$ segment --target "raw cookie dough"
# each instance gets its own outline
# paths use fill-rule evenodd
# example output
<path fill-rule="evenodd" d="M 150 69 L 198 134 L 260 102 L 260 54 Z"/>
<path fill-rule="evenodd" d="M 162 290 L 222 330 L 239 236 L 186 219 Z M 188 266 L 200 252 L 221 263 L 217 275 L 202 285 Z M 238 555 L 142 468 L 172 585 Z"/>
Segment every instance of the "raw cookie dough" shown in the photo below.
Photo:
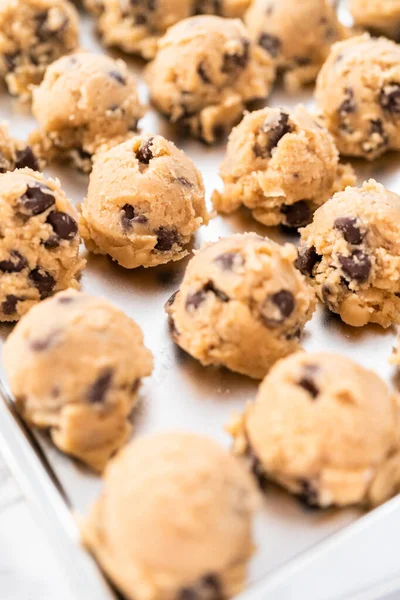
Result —
<path fill-rule="evenodd" d="M 317 74 L 329 53 L 332 44 L 348 35 L 347 30 L 338 20 L 335 8 L 329 0 L 254 0 L 244 18 L 251 38 L 269 53 L 276 63 L 279 71 L 282 72 L 285 86 L 294 91 L 302 85 L 315 81 Z"/>
<path fill-rule="evenodd" d="M 25 143 L 10 136 L 7 123 L 3 122 L 0 122 L 0 174 L 9 171 L 26 167 L 35 170 L 39 170 L 39 163 L 30 146 Z"/>
<path fill-rule="evenodd" d="M 218 212 L 229 213 L 239 208 L 242 204 L 251 210 L 253 217 L 267 226 L 282 224 L 296 228 L 306 225 L 311 221 L 314 210 L 323 203 L 335 192 L 355 183 L 355 178 L 352 166 L 339 165 L 339 155 L 332 138 L 325 128 L 300 105 L 292 111 L 278 108 L 267 108 L 247 114 L 242 121 L 232 132 L 229 138 L 226 155 L 220 170 L 220 175 L 225 185 L 222 193 L 215 191 L 213 195 L 213 203 Z"/>
<path fill-rule="evenodd" d="M 83 7 L 89 12 L 95 15 L 100 15 L 104 8 L 104 0 L 83 0 Z"/>
<path fill-rule="evenodd" d="M 104 55 L 80 52 L 60 59 L 51 65 L 47 70 L 42 84 L 34 90 L 32 111 L 39 123 L 39 129 L 31 135 L 31 141 L 38 152 L 46 158 L 58 157 L 71 159 L 78 168 L 87 172 L 91 170 L 93 154 L 102 149 L 119 143 L 136 132 L 138 121 L 144 113 L 144 109 L 139 100 L 136 78 L 128 71 L 127 65 L 121 60 L 114 60 Z"/>
<path fill-rule="evenodd" d="M 386 189 L 372 179 L 360 188 L 347 188 L 344 192 L 338 193 L 315 213 L 313 222 L 301 232 L 298 266 L 303 273 L 307 275 L 318 296 L 332 312 L 338 313 L 344 322 L 356 327 L 375 322 L 385 328 L 400 322 L 400 196 Z"/>
<path fill-rule="evenodd" d="M 67 290 L 36 306 L 19 323 L 6 341 L 3 352 L 4 365 L 10 386 L 15 398 L 18 411 L 29 424 L 42 429 L 48 429 L 54 443 L 60 450 L 81 460 L 96 470 L 101 470 L 114 452 L 127 440 L 132 428 L 129 418 L 136 401 L 141 378 L 150 375 L 152 370 L 152 356 L 143 344 L 143 336 L 139 326 L 122 312 L 111 305 L 108 301 L 71 290 Z"/>
<path fill-rule="evenodd" d="M 167 34 L 159 41 L 158 52 L 153 62 L 147 67 L 146 76 L 152 102 L 171 122 L 185 125 L 193 136 L 197 137 L 208 143 L 212 143 L 225 132 L 229 131 L 240 119 L 246 104 L 253 100 L 267 97 L 271 88 L 275 72 L 272 59 L 262 48 L 251 43 L 244 25 L 239 20 L 225 19 L 215 16 L 198 16 L 183 20 L 168 30 Z"/>
<path fill-rule="evenodd" d="M 34 305 L 54 292 L 70 287 L 79 287 L 78 278 L 86 262 L 79 257 L 80 238 L 77 225 L 78 215 L 61 188 L 58 180 L 46 179 L 40 174 L 29 169 L 0 174 L 0 321 L 16 321 Z"/>
<path fill-rule="evenodd" d="M 136 440 L 121 451 L 109 464 L 105 472 L 104 491 L 93 507 L 82 528 L 84 541 L 106 573 L 128 600 L 187 600 L 191 599 L 224 600 L 237 594 L 242 590 L 246 576 L 247 564 L 254 550 L 252 539 L 252 516 L 258 504 L 258 495 L 252 480 L 235 458 L 206 437 L 188 433 L 161 433 Z"/>
<path fill-rule="evenodd" d="M 47 66 L 60 57 L 76 49 L 78 45 L 78 14 L 74 6 L 66 0 L 1 0 L 0 5 L 0 79 L 5 79 L 6 83 L 11 94 L 24 96 L 30 94 L 32 85 L 40 83 L 44 75 Z"/>
<path fill-rule="evenodd" d="M 180 289 L 166 304 L 172 338 L 183 349 L 205 365 L 220 365 L 254 378 L 262 378 L 276 360 L 300 349 L 299 340 L 305 323 L 310 319 L 315 306 L 314 293 L 294 267 L 297 254 L 295 247 L 290 244 L 281 246 L 266 238 L 249 233 L 233 235 L 204 246 L 189 263 Z"/>
<path fill-rule="evenodd" d="M 273 480 L 301 498 L 307 505 L 323 507 L 351 505 L 370 502 L 370 490 L 376 476 L 381 477 L 380 485 L 374 488 L 374 499 L 385 489 L 390 487 L 380 471 L 398 450 L 400 443 L 397 401 L 384 382 L 374 373 L 356 364 L 347 357 L 321 352 L 309 354 L 299 352 L 279 362 L 262 382 L 255 402 L 248 405 L 243 415 L 230 427 L 234 440 L 234 452 L 247 456 L 250 467 L 263 486 L 267 479 Z"/>
<path fill-rule="evenodd" d="M 383 34 L 400 42 L 400 4 L 399 0 L 350 0 L 350 11 L 353 17 L 355 26 L 365 28 L 376 34 Z"/>
<path fill-rule="evenodd" d="M 365 34 L 360 36 L 335 44 L 317 79 L 316 94 L 317 103 L 324 116 L 326 125 L 334 137 L 340 153 L 351 156 L 358 156 L 373 160 L 389 150 L 400 150 L 400 46 L 385 38 L 374 39 Z"/>
<path fill-rule="evenodd" d="M 150 267 L 182 259 L 188 252 L 185 247 L 202 224 L 206 224 L 209 218 L 205 204 L 205 192 L 201 175 L 191 160 L 171 142 L 158 135 L 154 136 L 143 134 L 98 155 L 95 160 L 89 183 L 88 194 L 82 206 L 81 231 L 88 249 L 96 253 L 109 255 L 125 268 Z"/>
<path fill-rule="evenodd" d="M 146 59 L 153 59 L 156 53 L 158 39 L 166 32 L 169 27 L 186 18 L 199 14 L 213 14 L 229 18 L 241 17 L 250 4 L 250 0 L 143 0 L 135 3 L 128 0 L 103 0 L 104 10 L 98 22 L 98 28 L 104 43 L 108 46 L 116 46 L 129 53 L 140 54 Z"/>

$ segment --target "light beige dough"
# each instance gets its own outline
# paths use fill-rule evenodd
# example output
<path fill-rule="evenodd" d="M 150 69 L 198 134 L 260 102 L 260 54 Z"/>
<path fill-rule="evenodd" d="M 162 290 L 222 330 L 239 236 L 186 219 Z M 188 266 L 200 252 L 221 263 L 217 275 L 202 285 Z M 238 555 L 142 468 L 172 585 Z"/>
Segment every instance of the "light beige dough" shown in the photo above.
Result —
<path fill-rule="evenodd" d="M 136 401 L 141 378 L 150 375 L 152 370 L 152 355 L 143 344 L 143 335 L 138 325 L 107 301 L 68 289 L 37 305 L 22 319 L 6 341 L 3 353 L 4 365 L 11 389 L 16 400 L 17 409 L 29 424 L 49 431 L 54 444 L 62 451 L 79 459 L 94 469 L 101 470 L 109 458 L 127 439 L 132 429 L 129 418 Z"/>
<path fill-rule="evenodd" d="M 138 54 L 148 60 L 154 58 L 157 50 L 158 39 L 174 24 L 186 18 L 200 14 L 212 14 L 232 18 L 241 17 L 249 5 L 251 0 L 144 0 L 132 3 L 128 0 L 103 0 L 103 11 L 98 22 L 98 28 L 103 42 L 108 46 L 116 46 L 129 53 Z"/>
<path fill-rule="evenodd" d="M 159 42 L 157 55 L 147 68 L 146 77 L 149 86 L 151 99 L 156 108 L 172 122 L 186 126 L 192 135 L 208 143 L 214 142 L 240 120 L 246 105 L 253 100 L 267 97 L 274 79 L 275 71 L 272 58 L 262 48 L 251 43 L 243 23 L 237 19 L 225 19 L 215 16 L 198 16 L 186 19 L 173 26 Z"/>
<path fill-rule="evenodd" d="M 121 60 L 116 60 L 101 54 L 79 52 L 59 59 L 48 68 L 42 84 L 34 90 L 32 110 L 39 124 L 39 129 L 31 135 L 30 140 L 37 152 L 46 159 L 65 158 L 72 160 L 76 167 L 86 172 L 90 172 L 92 165 L 92 157 L 96 152 L 117 144 L 135 134 L 138 122 L 145 112 L 139 98 L 136 78 L 128 70 L 126 63 Z"/>
<path fill-rule="evenodd" d="M 248 464 L 263 486 L 268 479 L 277 482 L 308 505 L 322 507 L 375 503 L 386 500 L 391 492 L 390 468 L 396 463 L 400 467 L 398 452 L 400 442 L 397 399 L 375 373 L 358 365 L 348 358 L 334 354 L 317 352 L 310 354 L 298 353 L 278 362 L 262 383 L 255 402 L 248 405 L 243 415 L 229 426 L 234 438 L 234 452 L 247 458 Z"/>
<path fill-rule="evenodd" d="M 335 192 L 356 182 L 352 166 L 339 164 L 339 155 L 331 136 L 318 120 L 307 112 L 304 107 L 299 106 L 292 110 L 268 107 L 247 114 L 230 135 L 225 158 L 220 168 L 220 175 L 224 183 L 223 192 L 214 191 L 213 202 L 217 211 L 229 214 L 243 205 L 250 209 L 254 218 L 267 226 L 282 224 L 295 228 L 308 224 L 312 219 L 312 215 L 316 208 L 321 205 Z"/>
<path fill-rule="evenodd" d="M 340 153 L 349 156 L 359 156 L 372 161 L 390 150 L 400 150 L 400 46 L 385 38 L 371 38 L 367 33 L 334 45 L 328 58 L 317 79 L 316 94 L 317 104 L 324 117 L 326 126 L 334 137 Z"/>
<path fill-rule="evenodd" d="M 69 287 L 79 287 L 78 278 L 86 262 L 79 255 L 80 238 L 77 225 L 78 215 L 61 188 L 58 180 L 46 179 L 40 174 L 29 169 L 23 169 L 0 175 L 0 321 L 16 321 L 34 305 L 51 294 Z"/>
<path fill-rule="evenodd" d="M 317 75 L 328 54 L 333 43 L 348 36 L 348 31 L 339 21 L 333 3 L 328 0 L 254 0 L 245 16 L 245 22 L 252 40 L 266 50 L 277 64 L 278 70 L 282 73 L 285 86 L 294 92 L 303 85 L 315 81 Z"/>
<path fill-rule="evenodd" d="M 250 233 L 233 235 L 202 247 L 188 265 L 180 289 L 166 304 L 172 338 L 180 347 L 205 365 L 223 366 L 251 377 L 261 379 L 276 360 L 300 349 L 300 339 L 305 323 L 310 319 L 315 306 L 314 294 L 294 265 L 297 254 L 295 247 L 289 244 L 281 246 L 268 239 Z"/>
<path fill-rule="evenodd" d="M 171 142 L 158 135 L 142 134 L 97 156 L 90 177 L 88 193 L 81 210 L 81 231 L 88 249 L 96 253 L 109 255 L 125 268 L 150 267 L 181 259 L 189 253 L 186 247 L 201 225 L 208 223 L 209 217 L 205 204 L 205 192 L 201 175 L 191 160 Z"/>
<path fill-rule="evenodd" d="M 371 33 L 384 35 L 395 40 L 400 41 L 400 2 L 397 0 L 350 0 L 350 11 L 353 17 L 355 25 L 369 30 Z"/>
<path fill-rule="evenodd" d="M 29 168 L 33 170 L 39 170 L 39 161 L 33 152 L 31 147 L 24 142 L 14 138 L 9 134 L 8 123 L 0 121 L 0 174 L 17 169 L 25 168 Z"/>
<path fill-rule="evenodd" d="M 298 265 L 316 291 L 319 298 L 332 311 L 339 314 L 343 321 L 350 325 L 358 327 L 374 322 L 385 328 L 400 322 L 400 197 L 371 179 L 360 188 L 348 188 L 343 192 L 337 194 L 315 213 L 313 222 L 301 232 L 301 240 Z"/>
<path fill-rule="evenodd" d="M 74 6 L 66 0 L 1 0 L 0 5 L 0 79 L 4 79 L 11 94 L 26 97 L 30 95 L 32 86 L 40 83 L 44 75 L 47 66 L 60 57 L 76 49 L 79 41 L 78 20 L 78 14 Z"/>
<path fill-rule="evenodd" d="M 131 443 L 110 462 L 105 473 L 104 490 L 84 522 L 82 528 L 84 541 L 106 573 L 128 600 L 173 600 L 180 598 L 228 599 L 241 591 L 246 577 L 247 565 L 254 549 L 252 538 L 252 516 L 258 504 L 258 495 L 252 480 L 236 459 L 208 438 L 191 433 L 163 433 L 142 438 Z"/>

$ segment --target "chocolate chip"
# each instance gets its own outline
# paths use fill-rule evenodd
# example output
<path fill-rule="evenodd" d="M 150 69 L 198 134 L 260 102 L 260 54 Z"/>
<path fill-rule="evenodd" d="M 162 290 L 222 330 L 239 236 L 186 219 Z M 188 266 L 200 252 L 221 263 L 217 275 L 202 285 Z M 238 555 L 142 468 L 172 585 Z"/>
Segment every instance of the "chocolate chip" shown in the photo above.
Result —
<path fill-rule="evenodd" d="M 70 304 L 75 302 L 75 298 L 70 296 L 59 296 L 57 299 L 57 301 L 61 304 Z"/>
<path fill-rule="evenodd" d="M 3 301 L 1 305 L 1 309 L 4 315 L 11 315 L 15 313 L 16 311 L 17 305 L 19 301 L 23 300 L 23 298 L 21 298 L 12 294 L 6 296 L 5 300 Z"/>
<path fill-rule="evenodd" d="M 315 365 L 304 365 L 304 373 L 298 382 L 298 385 L 307 391 L 311 396 L 314 400 L 319 395 L 320 391 L 314 380 L 313 374 L 318 371 L 318 367 Z"/>
<path fill-rule="evenodd" d="M 63 15 L 63 18 L 60 24 L 56 28 L 52 28 L 48 18 L 49 16 L 48 11 L 42 11 L 35 16 L 36 24 L 36 35 L 40 42 L 46 42 L 55 37 L 58 38 L 63 34 L 68 25 L 69 21 L 66 15 Z"/>
<path fill-rule="evenodd" d="M 279 115 L 273 113 L 267 117 L 259 131 L 254 145 L 253 146 L 253 151 L 257 157 L 265 158 L 270 156 L 272 149 L 276 147 L 283 136 L 292 131 L 292 129 L 289 123 L 289 115 L 284 112 L 280 112 Z"/>
<path fill-rule="evenodd" d="M 16 69 L 17 65 L 17 59 L 20 54 L 19 52 L 15 52 L 13 53 L 9 53 L 4 55 L 4 60 L 6 64 L 6 67 L 8 72 L 12 72 Z"/>
<path fill-rule="evenodd" d="M 60 211 L 54 211 L 49 214 L 46 221 L 48 223 L 51 225 L 56 235 L 60 238 L 64 240 L 72 240 L 76 235 L 78 231 L 78 227 L 76 221 L 68 214 L 64 212 Z"/>
<path fill-rule="evenodd" d="M 39 267 L 32 270 L 29 274 L 29 278 L 32 282 L 34 286 L 38 289 L 41 299 L 44 299 L 51 295 L 54 289 L 56 283 L 54 277 L 50 273 Z"/>
<path fill-rule="evenodd" d="M 33 217 L 44 212 L 55 204 L 55 196 L 51 193 L 49 188 L 40 184 L 35 185 L 28 185 L 25 193 L 20 199 L 20 207 L 23 213 Z"/>
<path fill-rule="evenodd" d="M 197 72 L 202 81 L 207 84 L 211 84 L 213 82 L 212 81 L 208 75 L 206 70 L 204 61 L 200 62 L 197 68 Z"/>
<path fill-rule="evenodd" d="M 312 276 L 313 269 L 316 264 L 320 262 L 322 258 L 316 251 L 315 246 L 308 247 L 304 246 L 300 247 L 297 260 L 296 259 L 295 266 L 305 275 Z"/>
<path fill-rule="evenodd" d="M 86 396 L 87 401 L 93 404 L 104 403 L 106 395 L 111 385 L 114 372 L 112 368 L 106 368 L 103 372 L 96 380 L 87 391 Z"/>
<path fill-rule="evenodd" d="M 30 146 L 28 146 L 21 150 L 17 151 L 16 155 L 15 168 L 19 169 L 22 168 L 29 168 L 36 171 L 40 168 L 39 167 L 38 162 Z"/>
<path fill-rule="evenodd" d="M 127 84 L 126 78 L 118 71 L 114 71 L 116 70 L 108 72 L 109 76 L 120 84 L 124 86 Z"/>
<path fill-rule="evenodd" d="M 377 136 L 381 138 L 377 144 L 370 145 L 369 142 L 364 143 L 364 149 L 367 153 L 374 152 L 378 149 L 384 147 L 388 144 L 388 136 L 385 130 L 381 119 L 377 119 L 373 120 L 370 120 L 370 136 Z"/>
<path fill-rule="evenodd" d="M 271 34 L 266 33 L 262 33 L 258 39 L 258 44 L 265 50 L 274 58 L 277 57 L 281 49 L 281 43 L 280 39 L 276 36 Z"/>
<path fill-rule="evenodd" d="M 297 65 L 301 67 L 304 66 L 311 64 L 311 59 L 308 57 L 296 56 L 295 58 L 294 56 L 294 61 Z"/>
<path fill-rule="evenodd" d="M 176 229 L 177 228 L 169 228 L 162 226 L 155 230 L 157 237 L 157 242 L 154 248 L 159 251 L 165 252 L 170 250 L 176 244 L 180 244 L 180 237 Z"/>
<path fill-rule="evenodd" d="M 151 137 L 149 139 L 143 142 L 142 143 L 136 152 L 136 159 L 143 164 L 149 164 L 150 160 L 154 158 L 151 148 L 154 139 L 155 138 Z"/>
<path fill-rule="evenodd" d="M 183 186 L 188 188 L 192 188 L 193 187 L 192 183 L 185 178 L 183 177 L 177 177 L 176 180 L 178 182 Z"/>
<path fill-rule="evenodd" d="M 60 243 L 60 240 L 57 235 L 53 234 L 46 239 L 41 242 L 47 249 L 53 249 L 59 247 Z"/>
<path fill-rule="evenodd" d="M 280 290 L 280 291 L 268 296 L 260 308 L 261 317 L 265 325 L 269 327 L 275 327 L 284 322 L 292 313 L 295 307 L 295 300 L 293 294 L 287 290 Z"/>
<path fill-rule="evenodd" d="M 400 114 L 400 85 L 397 83 L 391 83 L 384 86 L 380 93 L 379 100 L 380 104 L 382 108 L 390 113 L 395 114 Z"/>
<path fill-rule="evenodd" d="M 10 250 L 9 254 L 9 258 L 0 260 L 0 271 L 8 273 L 14 273 L 21 272 L 28 264 L 26 259 L 16 250 Z"/>
<path fill-rule="evenodd" d="M 135 15 L 134 20 L 136 25 L 145 25 L 147 22 L 147 17 L 145 14 L 141 13 Z"/>
<path fill-rule="evenodd" d="M 212 281 L 208 281 L 201 290 L 193 294 L 187 296 L 186 303 L 185 305 L 187 310 L 191 308 L 197 309 L 205 300 L 207 297 L 207 293 L 210 292 L 214 294 L 220 301 L 224 303 L 229 302 L 230 298 L 226 293 L 216 287 Z"/>
<path fill-rule="evenodd" d="M 324 284 L 323 286 L 322 284 L 321 291 L 322 299 L 324 303 L 330 311 L 335 312 L 336 310 L 336 298 L 332 289 L 328 284 Z"/>
<path fill-rule="evenodd" d="M 172 294 L 165 304 L 165 307 L 169 307 L 173 305 L 174 302 L 179 291 L 178 289 L 177 291 Z"/>
<path fill-rule="evenodd" d="M 212 14 L 217 15 L 221 14 L 221 0 L 196 0 L 193 11 L 193 15 L 206 14 Z"/>
<path fill-rule="evenodd" d="M 358 250 L 353 250 L 350 256 L 338 255 L 338 259 L 343 272 L 346 277 L 359 283 L 367 282 L 371 269 L 371 262 L 369 257 L 362 251 L 357 249 Z"/>
<path fill-rule="evenodd" d="M 190 587 L 185 587 L 180 590 L 177 597 L 177 600 L 222 600 L 226 597 L 223 593 L 219 579 L 216 574 L 210 573 L 205 575 Z"/>
<path fill-rule="evenodd" d="M 232 271 L 235 265 L 244 265 L 244 260 L 242 255 L 236 252 L 228 252 L 220 255 L 215 258 L 213 262 L 221 268 L 226 271 Z"/>
<path fill-rule="evenodd" d="M 122 226 L 125 231 L 132 229 L 133 223 L 144 224 L 148 223 L 148 218 L 144 215 L 139 213 L 136 208 L 129 204 L 125 204 L 122 208 L 121 222 Z"/>
<path fill-rule="evenodd" d="M 318 497 L 318 491 L 314 485 L 308 480 L 304 479 L 300 479 L 299 483 L 301 490 L 298 496 L 300 501 L 309 508 L 319 508 Z"/>
<path fill-rule="evenodd" d="M 302 227 L 310 223 L 312 219 L 312 213 L 310 208 L 308 204 L 305 200 L 302 200 L 290 205 L 282 205 L 281 209 L 281 213 L 285 215 L 285 225 L 289 227 L 296 228 Z"/>
<path fill-rule="evenodd" d="M 61 330 L 57 330 L 52 332 L 45 337 L 41 339 L 31 340 L 29 345 L 32 351 L 37 352 L 42 352 L 50 348 L 55 340 L 56 340 Z"/>
<path fill-rule="evenodd" d="M 343 119 L 347 117 L 347 115 L 351 114 L 355 112 L 357 107 L 354 98 L 354 91 L 350 88 L 345 88 L 344 92 L 345 94 L 344 100 L 343 100 L 338 109 L 339 118 Z"/>
<path fill-rule="evenodd" d="M 358 219 L 354 217 L 342 217 L 336 219 L 334 223 L 334 228 L 341 232 L 342 232 L 344 239 L 349 243 L 355 245 L 359 245 L 362 241 L 365 235 L 361 231 L 358 225 Z"/>
<path fill-rule="evenodd" d="M 247 66 L 249 59 L 249 50 L 250 44 L 247 39 L 243 38 L 242 41 L 242 45 L 243 49 L 241 54 L 237 53 L 232 54 L 226 53 L 223 58 L 223 64 L 221 69 L 223 73 L 231 73 L 239 69 L 243 69 Z"/>

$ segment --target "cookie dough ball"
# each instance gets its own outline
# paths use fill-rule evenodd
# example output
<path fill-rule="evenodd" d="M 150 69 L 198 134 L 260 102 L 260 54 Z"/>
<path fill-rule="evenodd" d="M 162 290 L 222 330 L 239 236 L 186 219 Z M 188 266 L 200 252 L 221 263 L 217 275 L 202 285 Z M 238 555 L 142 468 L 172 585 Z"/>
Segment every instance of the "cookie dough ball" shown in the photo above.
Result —
<path fill-rule="evenodd" d="M 316 89 L 316 98 L 318 106 L 324 116 L 326 125 L 334 137 L 340 153 L 351 156 L 359 156 L 371 160 L 375 159 L 387 151 L 400 149 L 400 46 L 385 38 L 375 39 L 366 34 L 334 45 L 330 54 L 318 77 Z"/>
<path fill-rule="evenodd" d="M 354 24 L 358 27 L 362 27 L 369 30 L 372 33 L 385 35 L 398 41 L 400 40 L 400 3 L 396 0 L 350 0 L 350 10 L 354 20 Z"/>
<path fill-rule="evenodd" d="M 76 49 L 78 45 L 78 14 L 74 6 L 66 0 L 2 0 L 0 4 L 0 79 L 4 78 L 11 94 L 24 96 L 30 94 L 32 86 L 40 83 L 48 66 L 59 57 Z"/>
<path fill-rule="evenodd" d="M 79 287 L 78 278 L 85 264 L 84 260 L 79 257 L 80 238 L 77 225 L 78 215 L 62 190 L 58 181 L 45 178 L 40 174 L 29 169 L 23 169 L 0 175 L 0 321 L 16 321 L 34 305 L 54 292 L 70 287 Z"/>
<path fill-rule="evenodd" d="M 31 140 L 45 158 L 62 157 L 71 159 L 77 168 L 87 172 L 91 170 L 93 154 L 105 147 L 117 144 L 133 134 L 137 129 L 138 121 L 144 113 L 144 109 L 139 100 L 136 78 L 129 73 L 126 63 L 121 60 L 114 60 L 104 55 L 80 52 L 60 59 L 51 65 L 47 70 L 42 84 L 34 90 L 32 110 L 39 124 L 39 130 L 33 133 Z"/>
<path fill-rule="evenodd" d="M 105 300 L 71 290 L 67 290 L 36 306 L 20 322 L 8 338 L 4 347 L 3 356 L 6 373 L 20 413 L 29 424 L 39 428 L 49 430 L 53 441 L 60 450 L 79 459 L 93 468 L 101 470 L 109 458 L 127 439 L 132 429 L 129 418 L 136 401 L 141 378 L 150 375 L 152 370 L 152 356 L 143 344 L 143 335 L 137 324 Z"/>
<path fill-rule="evenodd" d="M 252 39 L 267 51 L 277 64 L 278 70 L 282 72 L 285 85 L 290 89 L 295 90 L 302 85 L 315 81 L 317 74 L 329 53 L 332 44 L 346 36 L 347 32 L 346 28 L 339 23 L 334 6 L 330 0 L 254 0 L 245 17 L 245 22 Z"/>
<path fill-rule="evenodd" d="M 258 502 L 257 493 L 249 476 L 235 458 L 206 437 L 187 433 L 162 433 L 137 440 L 129 445 L 111 461 L 105 472 L 104 491 L 93 507 L 83 526 L 84 541 L 106 573 L 128 600 L 153 600 L 201 598 L 226 600 L 241 591 L 246 576 L 247 564 L 253 552 L 252 531 L 252 517 Z"/>
<path fill-rule="evenodd" d="M 225 17 L 241 17 L 250 4 L 250 0 L 141 0 L 133 2 L 129 0 L 103 0 L 104 10 L 99 20 L 98 26 L 102 39 L 107 46 L 116 46 L 129 53 L 140 54 L 146 59 L 152 59 L 156 55 L 158 38 L 166 32 L 169 27 L 182 20 L 197 14 L 213 14 Z"/>
<path fill-rule="evenodd" d="M 300 105 L 292 111 L 278 108 L 267 108 L 247 114 L 239 125 L 231 132 L 225 158 L 220 169 L 220 175 L 224 183 L 224 189 L 222 193 L 215 191 L 213 195 L 213 203 L 218 212 L 229 213 L 243 205 L 250 209 L 254 218 L 268 226 L 281 224 L 295 228 L 306 225 L 311 221 L 314 210 L 323 203 L 336 191 L 356 182 L 352 167 L 340 165 L 338 152 L 331 136 L 325 128 Z"/>
<path fill-rule="evenodd" d="M 343 192 L 337 194 L 315 213 L 313 222 L 301 232 L 298 266 L 303 273 L 307 275 L 318 296 L 332 312 L 338 313 L 345 323 L 358 327 L 374 322 L 385 328 L 400 322 L 400 249 L 399 245 L 400 227 L 400 196 L 386 189 L 372 179 L 360 188 L 348 188 Z"/>
<path fill-rule="evenodd" d="M 17 169 L 21 169 L 26 167 L 35 170 L 39 170 L 39 163 L 31 147 L 26 144 L 26 143 L 11 137 L 8 131 L 8 125 L 4 122 L 0 122 L 0 174 Z"/>
<path fill-rule="evenodd" d="M 171 122 L 185 125 L 193 136 L 197 137 L 208 143 L 213 143 L 224 132 L 228 131 L 239 121 L 245 106 L 250 101 L 268 96 L 274 77 L 274 66 L 270 55 L 261 48 L 251 43 L 244 25 L 238 20 L 225 19 L 214 16 L 199 16 L 183 20 L 168 30 L 167 34 L 159 41 L 158 52 L 153 62 L 148 66 L 146 74 L 152 102 Z"/>
<path fill-rule="evenodd" d="M 297 254 L 295 247 L 289 244 L 282 246 L 254 234 L 236 234 L 204 246 L 189 263 L 180 289 L 166 304 L 172 338 L 180 347 L 205 365 L 223 366 L 254 378 L 262 378 L 276 360 L 301 348 L 299 341 L 304 325 L 311 317 L 315 304 L 314 295 L 303 277 L 296 271 L 294 264 Z"/>
<path fill-rule="evenodd" d="M 249 465 L 262 484 L 268 479 L 274 480 L 311 506 L 327 507 L 332 505 L 343 506 L 368 502 L 370 487 L 384 465 L 398 449 L 400 441 L 396 400 L 384 382 L 374 373 L 339 355 L 319 352 L 310 354 L 300 352 L 280 361 L 262 382 L 255 403 L 249 404 L 243 416 L 230 427 L 235 440 L 233 450 L 248 457 Z"/>
<path fill-rule="evenodd" d="M 96 253 L 109 255 L 125 268 L 150 267 L 182 259 L 188 252 L 185 247 L 202 224 L 207 224 L 209 217 L 206 209 L 204 187 L 201 175 L 191 160 L 171 142 L 162 137 L 143 134 L 100 154 L 96 158 L 89 182 L 88 194 L 82 205 L 81 229 L 87 248 Z"/>

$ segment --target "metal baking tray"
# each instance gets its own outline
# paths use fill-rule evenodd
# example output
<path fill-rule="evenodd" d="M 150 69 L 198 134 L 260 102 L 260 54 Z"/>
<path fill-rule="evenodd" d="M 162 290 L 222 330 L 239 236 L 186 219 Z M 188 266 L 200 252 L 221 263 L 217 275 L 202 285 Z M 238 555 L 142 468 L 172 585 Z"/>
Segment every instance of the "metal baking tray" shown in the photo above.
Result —
<path fill-rule="evenodd" d="M 257 382 L 224 370 L 205 368 L 178 349 L 169 338 L 163 304 L 178 287 L 188 260 L 152 269 L 123 270 L 106 257 L 87 255 L 88 263 L 83 275 L 82 286 L 87 293 L 105 296 L 137 321 L 144 331 L 146 344 L 155 355 L 155 369 L 141 389 L 142 404 L 135 416 L 134 436 L 162 430 L 185 429 L 209 435 L 228 448 L 231 438 L 223 431 L 233 412 L 243 410 L 246 401 L 255 397 Z M 258 549 L 251 563 L 247 590 L 240 596 L 244 600 L 303 597 L 290 594 L 290 583 L 315 577 L 315 565 L 321 564 L 317 576 L 331 582 L 332 598 L 340 596 L 338 582 L 332 580 L 329 564 L 344 558 L 349 550 L 354 585 L 362 588 L 365 565 L 354 558 L 366 544 L 387 544 L 392 530 L 400 525 L 400 497 L 367 515 L 356 509 L 316 511 L 306 510 L 294 497 L 271 485 L 265 495 L 264 506 L 256 521 L 255 536 Z M 29 431 L 19 420 L 7 391 L 4 374 L 0 365 L 0 394 L 5 402 L 0 401 L 0 448 L 30 501 L 38 521 L 53 543 L 54 549 L 68 574 L 76 598 L 101 600 L 116 597 L 88 554 L 80 547 L 75 515 L 85 513 L 102 488 L 100 478 L 57 451 L 45 435 Z M 389 383 L 394 383 L 394 372 L 387 362 L 397 335 L 395 329 L 383 330 L 374 326 L 354 330 L 319 307 L 306 331 L 304 346 L 308 351 L 329 350 L 346 355 L 375 370 Z M 161 133 L 186 151 L 203 173 L 209 198 L 213 189 L 219 186 L 218 170 L 226 146 L 207 147 L 198 142 L 179 138 L 174 130 L 150 109 L 141 123 L 142 130 Z M 194 246 L 234 232 L 254 231 L 280 242 L 288 241 L 297 242 L 297 234 L 290 235 L 277 228 L 264 228 L 243 211 L 228 217 L 217 217 L 199 231 Z M 400 192 L 399 156 L 391 155 L 369 165 L 359 160 L 354 163 L 360 181 L 373 176 L 394 191 Z M 0 91 L 0 119 L 9 120 L 11 133 L 23 139 L 36 126 L 28 108 L 9 96 L 5 91 Z M 58 177 L 69 197 L 78 205 L 86 194 L 87 178 L 68 167 L 51 165 L 45 173 Z M 271 97 L 269 104 L 291 106 L 299 102 L 312 107 L 312 88 L 291 97 L 278 90 Z M 93 33 L 93 21 L 82 14 L 82 47 L 99 52 L 104 52 Z M 140 76 L 143 63 L 127 58 L 130 68 Z M 0 329 L 0 346 L 12 328 L 4 324 Z M 389 556 L 378 547 L 374 561 L 387 561 Z M 141 91 L 146 101 L 146 88 L 141 82 Z"/>

